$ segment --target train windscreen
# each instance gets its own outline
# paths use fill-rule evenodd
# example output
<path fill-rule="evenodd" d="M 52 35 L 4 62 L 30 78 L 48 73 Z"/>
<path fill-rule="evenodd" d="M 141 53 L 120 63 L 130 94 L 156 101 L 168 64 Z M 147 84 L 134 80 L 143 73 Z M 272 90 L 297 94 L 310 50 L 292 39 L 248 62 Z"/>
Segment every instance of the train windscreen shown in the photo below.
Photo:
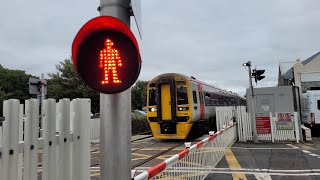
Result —
<path fill-rule="evenodd" d="M 179 87 L 177 89 L 177 105 L 181 105 L 188 104 L 188 101 L 187 88 L 183 86 Z"/>
<path fill-rule="evenodd" d="M 154 89 L 150 89 L 149 92 L 149 106 L 155 106 L 156 104 L 156 96 L 157 98 L 156 94 L 156 90 Z"/>

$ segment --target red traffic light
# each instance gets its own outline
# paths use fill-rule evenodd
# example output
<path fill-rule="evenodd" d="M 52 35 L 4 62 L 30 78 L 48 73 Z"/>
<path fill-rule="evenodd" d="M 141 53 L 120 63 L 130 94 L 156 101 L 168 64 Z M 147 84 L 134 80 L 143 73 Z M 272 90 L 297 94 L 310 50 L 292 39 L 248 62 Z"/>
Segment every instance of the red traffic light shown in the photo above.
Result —
<path fill-rule="evenodd" d="M 123 22 L 116 18 L 109 16 L 101 16 L 90 20 L 80 29 L 75 38 L 72 45 L 72 59 L 77 72 L 82 79 L 93 89 L 102 93 L 113 94 L 121 92 L 129 88 L 137 79 L 139 75 L 141 67 L 141 59 L 138 44 L 129 27 L 126 26 Z"/>

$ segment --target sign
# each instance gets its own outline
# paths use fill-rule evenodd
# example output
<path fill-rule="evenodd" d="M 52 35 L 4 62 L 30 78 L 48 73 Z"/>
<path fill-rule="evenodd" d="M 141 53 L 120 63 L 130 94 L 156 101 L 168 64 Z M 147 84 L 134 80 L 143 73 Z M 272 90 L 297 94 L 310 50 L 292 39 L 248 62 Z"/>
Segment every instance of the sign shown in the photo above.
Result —
<path fill-rule="evenodd" d="M 110 16 L 102 16 L 91 19 L 80 29 L 75 38 L 72 45 L 72 59 L 77 73 L 90 88 L 99 92 L 107 94 L 116 94 L 125 91 L 133 85 L 137 79 L 139 75 L 141 67 L 141 61 L 139 48 L 136 40 L 129 27 L 120 20 Z"/>
<path fill-rule="evenodd" d="M 268 115 L 268 113 L 256 113 L 256 120 L 257 134 L 269 134 L 271 133 L 270 118 Z"/>
<path fill-rule="evenodd" d="M 41 95 L 41 86 L 42 84 L 40 79 L 33 78 L 29 78 L 29 94 L 34 95 Z M 44 95 L 47 95 L 47 81 L 45 80 L 43 81 L 44 87 Z"/>
<path fill-rule="evenodd" d="M 277 124 L 277 129 L 280 130 L 292 130 L 293 128 L 293 124 L 292 119 L 293 115 L 289 112 L 278 112 L 280 113 L 276 113 L 277 119 L 276 126 Z"/>

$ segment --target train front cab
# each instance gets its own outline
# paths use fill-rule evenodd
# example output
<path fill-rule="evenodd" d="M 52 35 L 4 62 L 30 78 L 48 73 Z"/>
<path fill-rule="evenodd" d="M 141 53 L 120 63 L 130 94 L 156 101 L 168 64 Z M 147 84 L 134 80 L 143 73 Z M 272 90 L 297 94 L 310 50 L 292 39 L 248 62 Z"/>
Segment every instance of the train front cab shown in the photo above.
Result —
<path fill-rule="evenodd" d="M 167 78 L 160 78 L 156 80 L 149 83 L 148 90 L 148 110 L 147 115 L 150 126 L 155 139 L 185 139 L 188 135 L 192 125 L 190 122 L 192 116 L 191 107 L 190 94 L 188 86 L 189 86 L 187 79 L 169 77 Z"/>

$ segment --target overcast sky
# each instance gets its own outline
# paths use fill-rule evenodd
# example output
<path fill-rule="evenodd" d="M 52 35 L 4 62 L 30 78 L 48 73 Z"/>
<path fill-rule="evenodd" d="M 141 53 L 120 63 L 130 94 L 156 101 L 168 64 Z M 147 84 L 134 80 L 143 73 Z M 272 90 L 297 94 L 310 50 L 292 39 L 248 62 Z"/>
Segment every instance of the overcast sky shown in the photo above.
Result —
<path fill-rule="evenodd" d="M 270 0 L 266 1 L 246 0 L 239 1 L 193 0 L 142 0 L 142 13 L 143 39 L 139 41 L 143 64 L 139 79 L 148 80 L 162 73 L 171 72 L 181 73 L 189 76 L 193 76 L 200 80 L 218 87 L 236 92 L 243 95 L 248 84 L 248 73 L 241 64 L 250 60 L 255 68 L 266 70 L 266 78 L 259 82 L 258 86 L 276 86 L 279 62 L 294 61 L 299 58 L 303 60 L 320 51 L 320 9 L 320 0 Z M 70 57 L 71 53 L 71 45 L 74 37 L 81 26 L 90 19 L 99 15 L 97 8 L 101 2 L 97 0 L 77 0 L 55 1 L 40 0 L 24 1 L 11 0 L 2 2 L 0 6 L 0 64 L 7 68 L 14 69 L 21 69 L 33 75 L 38 76 L 42 73 L 55 72 L 55 66 L 58 62 Z M 132 28 L 138 39 L 137 29 L 132 20 Z"/>

